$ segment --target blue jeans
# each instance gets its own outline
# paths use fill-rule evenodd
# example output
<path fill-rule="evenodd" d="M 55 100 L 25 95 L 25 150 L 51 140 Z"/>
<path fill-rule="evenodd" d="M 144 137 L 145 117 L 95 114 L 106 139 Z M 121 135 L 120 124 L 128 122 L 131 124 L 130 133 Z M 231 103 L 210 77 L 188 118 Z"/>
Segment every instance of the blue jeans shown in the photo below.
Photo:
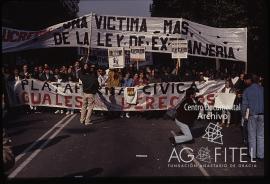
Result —
<path fill-rule="evenodd" d="M 264 115 L 252 115 L 254 116 L 250 116 L 248 120 L 248 134 L 249 152 L 251 157 L 254 158 L 264 158 Z"/>
<path fill-rule="evenodd" d="M 188 126 L 188 125 L 185 124 L 180 122 L 176 119 L 175 118 L 175 122 L 180 129 L 184 135 L 177 136 L 173 137 L 175 138 L 175 142 L 178 143 L 188 142 L 189 141 L 193 139 L 191 132 Z"/>

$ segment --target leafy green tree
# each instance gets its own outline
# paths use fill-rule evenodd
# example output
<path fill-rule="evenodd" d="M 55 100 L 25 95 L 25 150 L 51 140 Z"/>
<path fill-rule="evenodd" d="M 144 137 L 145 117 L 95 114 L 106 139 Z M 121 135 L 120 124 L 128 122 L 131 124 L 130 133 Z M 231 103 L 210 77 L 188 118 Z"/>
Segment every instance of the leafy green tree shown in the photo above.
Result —
<path fill-rule="evenodd" d="M 262 0 L 251 1 L 241 0 L 170 0 L 154 0 L 150 7 L 150 12 L 153 17 L 180 17 L 202 24 L 215 27 L 222 27 L 226 28 L 235 27 L 248 27 L 248 71 L 253 72 L 264 73 L 265 65 L 268 61 L 266 55 L 266 43 L 267 15 L 266 17 L 267 12 L 266 8 L 268 3 Z"/>

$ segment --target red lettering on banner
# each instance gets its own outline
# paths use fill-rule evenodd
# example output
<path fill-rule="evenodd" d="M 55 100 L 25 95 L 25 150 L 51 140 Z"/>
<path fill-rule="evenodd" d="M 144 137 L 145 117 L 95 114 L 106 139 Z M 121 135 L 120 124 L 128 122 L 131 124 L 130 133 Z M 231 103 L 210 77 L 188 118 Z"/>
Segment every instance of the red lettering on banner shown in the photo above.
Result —
<path fill-rule="evenodd" d="M 75 99 L 76 102 L 75 107 L 78 108 L 82 108 L 82 97 L 80 96 L 76 96 Z M 77 103 L 78 103 L 78 104 L 77 105 Z"/>
<path fill-rule="evenodd" d="M 27 92 L 22 92 L 22 99 L 23 103 L 29 103 L 29 97 Z"/>
<path fill-rule="evenodd" d="M 212 94 L 208 94 L 210 95 L 206 95 L 208 96 L 206 97 L 208 101 L 207 100 L 208 105 L 214 105 L 215 101 L 215 97 L 214 96 L 216 95 Z"/>
<path fill-rule="evenodd" d="M 42 104 L 51 105 L 51 99 L 49 94 L 44 94 L 44 95 L 43 99 Z M 45 103 L 45 101 L 48 101 L 48 103 Z"/>
<path fill-rule="evenodd" d="M 60 95 L 56 94 L 56 105 L 62 106 L 62 103 L 59 102 L 59 96 Z"/>
<path fill-rule="evenodd" d="M 154 104 L 154 97 L 146 97 L 146 109 L 154 109 L 153 102 Z"/>
<path fill-rule="evenodd" d="M 176 96 L 172 96 L 170 100 L 170 105 L 172 109 L 174 107 L 178 104 L 174 104 L 174 101 L 178 101 L 179 99 L 180 98 Z"/>
<path fill-rule="evenodd" d="M 33 105 L 40 104 L 41 100 L 41 94 L 40 93 L 36 93 L 38 94 L 38 100 L 35 100 L 35 93 L 31 93 L 31 101 Z"/>
<path fill-rule="evenodd" d="M 209 94 L 208 94 L 204 96 L 199 96 L 197 97 L 198 99 L 201 103 L 205 103 L 206 100 L 207 104 L 211 106 L 214 105 L 215 101 L 215 96 L 214 98 L 215 94 L 213 93 Z"/>
<path fill-rule="evenodd" d="M 65 106 L 70 107 L 72 107 L 72 103 L 71 105 L 70 101 L 72 98 L 72 96 L 65 96 Z"/>
<path fill-rule="evenodd" d="M 143 107 L 139 105 L 139 101 L 142 100 L 142 97 L 138 97 L 137 100 L 137 105 L 135 107 L 136 110 L 143 110 Z"/>
<path fill-rule="evenodd" d="M 122 97 L 122 109 L 124 110 L 125 109 L 129 109 L 131 105 L 126 103 L 125 102 L 124 97 Z M 126 105 L 128 106 L 125 106 Z"/>
<path fill-rule="evenodd" d="M 164 101 L 162 101 L 168 98 L 165 96 L 160 96 L 159 99 L 159 109 L 163 109 L 168 107 L 165 105 L 164 106 Z"/>

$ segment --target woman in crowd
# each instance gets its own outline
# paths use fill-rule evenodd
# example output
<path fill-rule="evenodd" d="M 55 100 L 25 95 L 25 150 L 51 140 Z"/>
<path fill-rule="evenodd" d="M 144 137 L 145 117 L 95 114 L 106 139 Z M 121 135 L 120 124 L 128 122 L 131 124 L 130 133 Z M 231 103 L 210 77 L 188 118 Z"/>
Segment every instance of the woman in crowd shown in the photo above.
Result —
<path fill-rule="evenodd" d="M 116 87 L 119 87 L 120 85 L 120 76 L 117 70 L 114 70 L 110 69 L 108 75 L 107 87 L 111 90 Z"/>
<path fill-rule="evenodd" d="M 142 86 L 147 84 L 148 83 L 147 79 L 146 79 L 143 71 L 142 70 L 139 74 L 139 77 L 138 78 L 134 80 L 134 86 Z"/>

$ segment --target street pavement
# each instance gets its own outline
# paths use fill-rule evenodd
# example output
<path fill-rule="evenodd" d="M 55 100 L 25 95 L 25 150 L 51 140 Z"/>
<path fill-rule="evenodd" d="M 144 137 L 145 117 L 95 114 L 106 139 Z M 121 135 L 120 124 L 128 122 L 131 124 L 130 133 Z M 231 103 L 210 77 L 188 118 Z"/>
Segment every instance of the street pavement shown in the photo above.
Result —
<path fill-rule="evenodd" d="M 250 160 L 250 158 L 244 155 L 240 164 L 240 148 L 246 147 L 242 144 L 240 127 L 237 125 L 229 128 L 225 127 L 221 129 L 223 144 L 214 143 L 204 138 L 204 130 L 195 135 L 194 141 L 187 143 L 173 146 L 169 139 L 174 134 L 180 134 L 178 128 L 173 120 L 164 117 L 162 112 L 158 117 L 145 117 L 144 115 L 152 112 L 132 114 L 130 119 L 124 118 L 99 116 L 95 113 L 92 118 L 94 124 L 89 126 L 82 125 L 79 120 L 79 112 L 73 115 L 55 114 L 51 111 L 44 111 L 41 113 L 31 113 L 29 114 L 16 112 L 8 115 L 4 120 L 4 126 L 12 140 L 13 150 L 16 157 L 16 165 L 7 173 L 9 179 L 34 178 L 63 178 L 67 177 L 76 178 L 103 177 L 117 177 L 172 176 L 203 176 L 207 177 L 218 176 L 264 176 L 264 161 L 258 160 Z M 207 148 L 210 152 L 201 154 L 197 153 L 203 148 Z M 216 148 L 219 154 L 214 154 Z M 248 152 L 243 148 L 241 152 Z M 217 155 L 217 161 L 215 162 L 215 155 Z"/>

